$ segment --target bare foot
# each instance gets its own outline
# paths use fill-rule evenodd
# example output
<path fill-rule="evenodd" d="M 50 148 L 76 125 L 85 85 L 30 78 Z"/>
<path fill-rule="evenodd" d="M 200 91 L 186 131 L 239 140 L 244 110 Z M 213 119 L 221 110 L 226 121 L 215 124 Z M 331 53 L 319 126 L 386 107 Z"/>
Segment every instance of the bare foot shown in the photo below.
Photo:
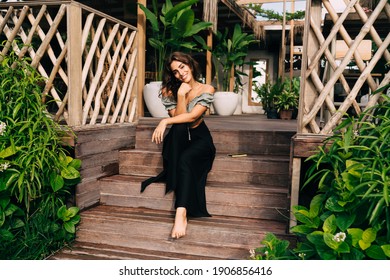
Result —
<path fill-rule="evenodd" d="M 176 210 L 175 220 L 171 233 L 171 237 L 177 239 L 185 236 L 186 235 L 187 219 L 186 212 L 186 208 L 182 207 L 178 207 Z"/>

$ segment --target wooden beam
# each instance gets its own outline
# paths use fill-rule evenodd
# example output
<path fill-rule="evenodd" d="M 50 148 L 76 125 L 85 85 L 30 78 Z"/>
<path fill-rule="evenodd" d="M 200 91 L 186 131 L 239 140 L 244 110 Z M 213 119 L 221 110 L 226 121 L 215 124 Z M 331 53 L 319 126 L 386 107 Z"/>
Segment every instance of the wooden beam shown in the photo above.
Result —
<path fill-rule="evenodd" d="M 292 80 L 293 76 L 293 67 L 294 49 L 294 21 L 291 21 L 290 38 L 290 75 L 290 80 Z M 295 11 L 295 0 L 293 0 L 291 3 L 291 12 L 294 13 Z"/>
<path fill-rule="evenodd" d="M 212 82 L 213 77 L 212 76 L 212 54 L 211 52 L 207 50 L 206 55 L 206 84 L 211 84 Z M 207 39 L 207 46 L 211 48 L 213 43 L 213 34 L 211 29 L 209 29 Z"/>
<path fill-rule="evenodd" d="M 286 13 L 286 0 L 284 0 L 283 3 L 283 15 L 282 34 L 282 38 L 280 53 L 279 58 L 278 77 L 284 79 L 285 65 L 284 60 L 285 62 L 286 46 L 285 41 Z"/>
<path fill-rule="evenodd" d="M 238 0 L 235 2 L 239 5 L 254 4 L 258 4 L 273 3 L 284 2 L 280 0 Z M 304 0 L 294 0 L 297 1 L 306 1 Z M 288 1 L 286 2 L 292 2 L 292 0 Z"/>
<path fill-rule="evenodd" d="M 68 77 L 69 83 L 68 87 L 69 97 L 68 105 L 69 117 L 69 126 L 79 126 L 82 122 L 82 83 L 81 76 L 82 78 L 82 52 L 81 48 L 82 26 L 82 16 L 81 7 L 71 4 L 67 6 L 68 41 L 67 39 L 68 47 Z"/>
<path fill-rule="evenodd" d="M 137 116 L 144 116 L 144 105 L 143 92 L 143 88 L 145 84 L 145 61 L 146 39 L 146 17 L 143 11 L 137 5 L 137 26 L 138 32 L 137 36 L 138 40 L 137 45 L 138 52 L 137 75 Z M 142 4 L 145 6 L 147 5 L 146 0 L 138 0 L 138 3 Z"/>
<path fill-rule="evenodd" d="M 283 22 L 282 21 L 272 20 L 261 20 L 263 21 L 258 21 L 255 23 L 259 26 L 264 26 L 262 27 L 269 26 L 278 26 L 278 25 L 282 26 L 283 24 Z M 294 21 L 294 26 L 304 26 L 305 23 L 304 20 L 300 20 L 298 21 Z M 291 25 L 291 21 L 286 21 L 286 26 L 287 26 Z"/>

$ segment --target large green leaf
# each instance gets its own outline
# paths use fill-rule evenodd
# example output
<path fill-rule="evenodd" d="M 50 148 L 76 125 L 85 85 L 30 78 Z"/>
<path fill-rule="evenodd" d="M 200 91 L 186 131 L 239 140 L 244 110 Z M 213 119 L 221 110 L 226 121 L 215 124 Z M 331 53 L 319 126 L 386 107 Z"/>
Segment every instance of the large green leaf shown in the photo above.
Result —
<path fill-rule="evenodd" d="M 80 177 L 80 175 L 79 171 L 74 168 L 75 167 L 69 166 L 67 167 L 62 169 L 61 172 L 61 176 L 66 179 L 76 179 Z"/>
<path fill-rule="evenodd" d="M 70 222 L 65 222 L 64 225 L 65 230 L 70 233 L 74 234 L 76 232 L 76 228 L 74 224 Z"/>
<path fill-rule="evenodd" d="M 319 194 L 315 196 L 314 196 L 310 203 L 309 216 L 312 218 L 318 216 L 321 208 L 322 208 L 324 200 L 326 199 L 326 196 L 323 194 Z"/>
<path fill-rule="evenodd" d="M 83 162 L 79 159 L 73 159 L 69 164 L 69 166 L 71 166 L 76 169 L 79 170 L 81 167 L 81 163 Z"/>
<path fill-rule="evenodd" d="M 319 255 L 322 260 L 336 260 L 337 258 L 336 252 L 331 249 L 319 249 L 321 250 L 317 250 L 318 255 Z"/>
<path fill-rule="evenodd" d="M 153 31 L 158 32 L 159 30 L 158 18 L 157 18 L 155 14 L 142 4 L 138 3 L 140 4 L 138 4 L 142 11 L 144 12 L 147 19 L 151 24 Z"/>
<path fill-rule="evenodd" d="M 195 19 L 195 15 L 193 11 L 191 10 L 185 10 L 177 20 L 174 25 L 174 29 L 175 31 L 173 35 L 172 33 L 172 37 L 178 39 L 183 37 L 190 31 Z"/>
<path fill-rule="evenodd" d="M 206 29 L 207 28 L 212 26 L 212 23 L 208 22 L 198 22 L 200 23 L 193 24 L 189 30 L 182 36 L 185 37 L 189 37 L 195 35 L 193 34 L 197 34 L 201 31 Z"/>
<path fill-rule="evenodd" d="M 350 236 L 351 234 L 352 240 L 352 244 L 354 247 L 358 247 L 358 243 L 360 239 L 361 240 L 363 234 L 363 230 L 358 228 L 349 228 L 347 231 Z"/>
<path fill-rule="evenodd" d="M 372 228 L 367 228 L 367 229 L 363 231 L 362 238 L 363 241 L 371 243 L 371 242 L 375 241 L 377 234 L 376 230 L 375 230 Z"/>
<path fill-rule="evenodd" d="M 389 258 L 390 258 L 390 244 L 385 244 L 387 245 L 382 245 L 381 247 L 385 255 Z"/>
<path fill-rule="evenodd" d="M 356 216 L 355 214 L 342 213 L 336 217 L 336 224 L 338 228 L 340 228 L 341 231 L 345 231 L 352 225 L 355 220 Z"/>
<path fill-rule="evenodd" d="M 198 0 L 189 0 L 187 1 L 183 1 L 179 3 L 176 5 L 165 14 L 165 20 L 169 22 L 171 22 L 176 15 L 181 11 L 189 7 L 198 2 Z"/>
<path fill-rule="evenodd" d="M 324 221 L 323 228 L 324 233 L 328 233 L 333 234 L 337 230 L 336 219 L 335 215 L 332 214 Z"/>
<path fill-rule="evenodd" d="M 371 247 L 367 248 L 366 252 L 367 256 L 375 260 L 383 260 L 387 259 L 385 252 L 384 252 L 380 246 L 376 245 L 372 245 Z"/>
<path fill-rule="evenodd" d="M 310 233 L 313 232 L 313 227 L 310 227 L 306 225 L 296 225 L 298 226 L 294 226 L 291 228 L 291 232 L 298 234 L 302 234 L 305 235 Z"/>
<path fill-rule="evenodd" d="M 324 245 L 324 233 L 321 231 L 316 231 L 307 235 L 307 239 L 317 247 L 320 247 Z"/>
<path fill-rule="evenodd" d="M 63 188 L 64 184 L 64 180 L 62 176 L 61 176 L 55 172 L 51 172 L 53 173 L 50 176 L 50 184 L 52 188 L 53 192 L 56 192 L 62 188 Z"/>
<path fill-rule="evenodd" d="M 160 51 L 164 49 L 165 45 L 159 40 L 155 38 L 149 38 L 149 42 L 152 47 Z"/>
<path fill-rule="evenodd" d="M 338 198 L 334 196 L 332 196 L 326 201 L 325 206 L 328 210 L 335 212 L 342 212 L 344 211 L 344 207 L 340 206 Z"/>
<path fill-rule="evenodd" d="M 1 151 L 0 152 L 0 158 L 7 158 L 12 156 L 16 154 L 20 148 L 16 147 L 12 145 L 13 146 L 10 146 Z"/>
<path fill-rule="evenodd" d="M 77 207 L 71 207 L 67 209 L 68 213 L 68 216 L 71 217 L 75 217 L 79 211 L 79 208 Z"/>

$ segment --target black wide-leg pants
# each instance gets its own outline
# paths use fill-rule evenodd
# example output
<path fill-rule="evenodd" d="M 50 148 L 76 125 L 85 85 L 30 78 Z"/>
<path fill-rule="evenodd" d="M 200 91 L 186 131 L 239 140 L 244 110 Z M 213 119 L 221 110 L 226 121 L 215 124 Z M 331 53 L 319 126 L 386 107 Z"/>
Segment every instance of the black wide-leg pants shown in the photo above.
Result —
<path fill-rule="evenodd" d="M 187 215 L 193 217 L 207 217 L 211 215 L 207 212 L 206 202 L 205 187 L 208 174 L 212 167 L 216 151 L 209 129 L 203 121 L 197 128 L 189 129 L 189 124 L 176 124 L 171 127 L 163 142 L 163 149 L 162 153 L 163 159 L 163 171 L 155 177 L 150 178 L 142 183 L 141 192 L 152 182 L 161 181 L 165 181 L 166 185 L 166 193 L 173 191 L 175 192 L 175 208 L 184 206 L 187 210 Z"/>

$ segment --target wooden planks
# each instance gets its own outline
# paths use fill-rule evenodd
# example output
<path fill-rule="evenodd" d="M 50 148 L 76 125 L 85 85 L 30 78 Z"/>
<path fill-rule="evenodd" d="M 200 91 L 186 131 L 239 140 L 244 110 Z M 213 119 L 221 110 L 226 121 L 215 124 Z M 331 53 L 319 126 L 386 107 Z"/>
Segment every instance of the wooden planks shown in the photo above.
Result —
<path fill-rule="evenodd" d="M 117 174 L 119 169 L 119 150 L 133 148 L 135 144 L 135 126 L 132 124 L 118 124 L 109 126 L 79 127 L 75 132 L 76 136 L 75 143 L 75 156 L 82 161 L 82 166 L 80 171 L 82 180 L 77 186 L 76 195 L 76 205 L 82 209 L 97 204 L 100 200 L 100 190 L 98 184 L 98 180 L 103 177 Z"/>

